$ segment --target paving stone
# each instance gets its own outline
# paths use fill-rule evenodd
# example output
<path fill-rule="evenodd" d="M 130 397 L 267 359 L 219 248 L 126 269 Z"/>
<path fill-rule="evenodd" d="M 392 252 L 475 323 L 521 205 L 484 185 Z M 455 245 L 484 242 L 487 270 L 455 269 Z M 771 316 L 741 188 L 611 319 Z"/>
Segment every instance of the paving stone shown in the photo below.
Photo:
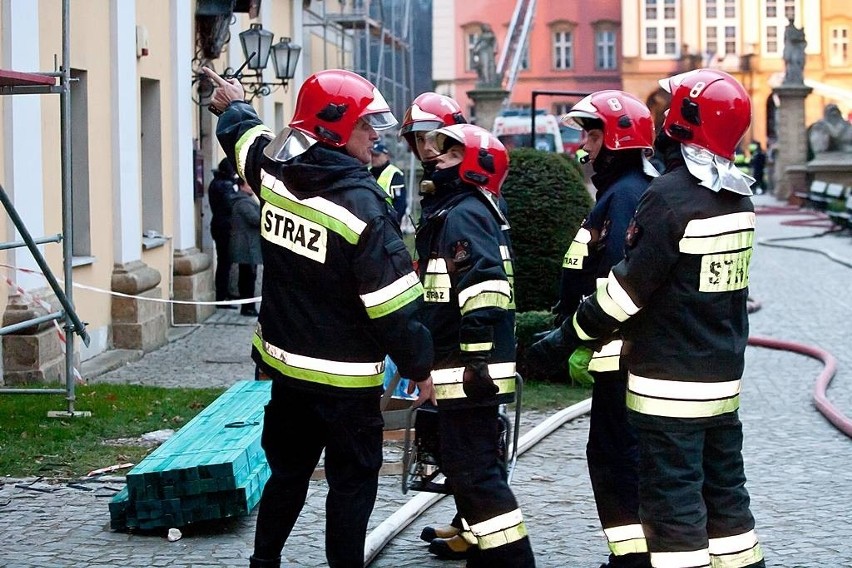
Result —
<path fill-rule="evenodd" d="M 848 521 L 849 497 L 852 493 L 851 440 L 833 427 L 813 406 L 813 385 L 823 366 L 806 356 L 751 346 L 747 351 L 741 414 L 745 433 L 744 456 L 753 510 L 769 567 L 778 568 L 814 568 L 818 566 L 852 566 L 852 527 Z M 122 487 L 115 477 L 102 482 L 99 491 L 87 492 L 63 486 L 48 494 L 17 488 L 13 479 L 0 486 L 0 566 L 8 568 L 133 567 L 247 567 L 253 539 L 255 516 L 182 528 L 183 539 L 170 544 L 161 532 L 150 535 L 109 532 L 108 487 Z M 797 217 L 760 214 L 750 291 L 762 307 L 751 316 L 751 334 L 805 343 L 826 349 L 837 358 L 839 371 L 828 392 L 829 399 L 848 415 L 852 415 L 852 346 L 847 338 L 852 311 L 852 271 L 822 255 L 774 246 L 780 244 L 821 250 L 852 263 L 852 236 L 847 233 L 815 237 L 822 229 L 781 224 Z M 585 459 L 588 420 L 584 417 L 565 425 L 519 459 L 513 485 L 528 525 L 539 568 L 594 568 L 606 559 L 607 547 L 597 519 Z M 192 387 L 225 387 L 254 375 L 249 353 L 254 321 L 229 310 L 220 310 L 204 325 L 182 327 L 180 337 L 163 347 L 121 367 L 95 377 L 92 381 Z M 418 534 L 424 525 L 448 522 L 454 511 L 452 500 L 446 497 L 397 536 L 372 563 L 375 568 L 460 567 L 465 563 L 440 561 L 429 555 Z M 325 566 L 323 546 L 325 481 L 312 481 L 305 509 L 283 553 L 294 566 Z M 401 494 L 399 476 L 381 477 L 371 530 L 412 496 Z M 526 413 L 522 427 L 526 430 L 545 417 L 541 414 Z M 756 205 L 780 205 L 770 196 L 756 196 Z M 765 239 L 802 236 L 799 240 L 761 244 Z"/>

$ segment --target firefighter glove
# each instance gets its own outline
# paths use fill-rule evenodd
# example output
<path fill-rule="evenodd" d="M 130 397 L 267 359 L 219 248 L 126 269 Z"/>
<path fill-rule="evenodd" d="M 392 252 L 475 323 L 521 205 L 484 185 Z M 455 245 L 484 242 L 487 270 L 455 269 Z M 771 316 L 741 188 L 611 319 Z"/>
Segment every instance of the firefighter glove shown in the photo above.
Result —
<path fill-rule="evenodd" d="M 490 376 L 487 363 L 481 359 L 477 359 L 467 363 L 463 376 L 463 390 L 468 399 L 475 402 L 479 402 L 487 400 L 497 394 L 499 389 Z"/>
<path fill-rule="evenodd" d="M 585 346 L 580 346 L 573 352 L 569 358 L 569 372 L 572 380 L 583 386 L 588 387 L 592 386 L 594 382 L 594 378 L 589 371 L 588 367 L 593 355 L 593 350 Z"/>
<path fill-rule="evenodd" d="M 528 350 L 526 356 L 526 363 L 531 375 L 543 378 L 564 371 L 566 363 L 569 357 L 581 343 L 574 332 L 570 320 L 565 322 L 569 329 L 568 333 L 563 332 L 563 327 L 559 327 L 550 332 L 543 338 L 534 343 Z"/>

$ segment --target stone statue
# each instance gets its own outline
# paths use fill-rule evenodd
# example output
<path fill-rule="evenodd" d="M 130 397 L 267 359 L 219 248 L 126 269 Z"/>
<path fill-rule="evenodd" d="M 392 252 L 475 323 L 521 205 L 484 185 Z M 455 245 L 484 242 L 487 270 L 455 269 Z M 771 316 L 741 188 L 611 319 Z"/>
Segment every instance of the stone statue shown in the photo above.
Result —
<path fill-rule="evenodd" d="M 815 155 L 825 152 L 839 151 L 852 152 L 852 125 L 843 116 L 837 104 L 829 104 L 825 106 L 823 118 L 811 125 L 808 129 L 808 142 L 810 151 Z"/>
<path fill-rule="evenodd" d="M 481 27 L 481 31 L 473 47 L 474 57 L 474 67 L 478 75 L 477 86 L 490 87 L 500 87 L 501 82 L 497 75 L 496 66 L 496 37 L 489 25 L 483 24 Z"/>
<path fill-rule="evenodd" d="M 783 80 L 783 84 L 787 84 L 800 85 L 804 84 L 803 76 L 803 72 L 805 61 L 805 49 L 807 45 L 803 28 L 797 28 L 795 27 L 793 18 L 789 18 L 787 27 L 785 27 L 783 57 L 785 64 L 786 72 Z"/>

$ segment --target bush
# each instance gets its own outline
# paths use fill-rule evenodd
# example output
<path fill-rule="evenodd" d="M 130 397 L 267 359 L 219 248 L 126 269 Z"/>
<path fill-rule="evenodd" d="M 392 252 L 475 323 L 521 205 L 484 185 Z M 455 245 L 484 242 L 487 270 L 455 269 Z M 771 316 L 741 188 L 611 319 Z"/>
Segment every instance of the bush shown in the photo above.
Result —
<path fill-rule="evenodd" d="M 531 376 L 527 368 L 525 355 L 527 350 L 535 341 L 534 336 L 539 333 L 551 330 L 554 318 L 553 314 L 548 311 L 529 311 L 516 314 L 516 328 L 517 350 L 516 360 L 517 370 L 525 380 L 529 380 L 541 382 L 571 382 L 567 369 L 567 363 L 563 372 L 544 377 L 540 376 Z"/>
<path fill-rule="evenodd" d="M 515 257 L 515 293 L 518 312 L 549 310 L 557 300 L 562 259 L 580 224 L 592 206 L 592 200 L 578 167 L 558 154 L 523 148 L 511 151 L 509 174 L 503 186 L 503 192 L 508 206 L 511 235 Z"/>

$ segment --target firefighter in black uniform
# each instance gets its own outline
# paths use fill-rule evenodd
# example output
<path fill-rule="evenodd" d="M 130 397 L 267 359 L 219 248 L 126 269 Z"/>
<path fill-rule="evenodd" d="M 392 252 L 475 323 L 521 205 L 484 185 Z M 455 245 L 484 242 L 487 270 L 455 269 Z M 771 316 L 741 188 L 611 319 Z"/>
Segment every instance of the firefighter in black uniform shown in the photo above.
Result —
<path fill-rule="evenodd" d="M 431 91 L 422 93 L 415 98 L 405 113 L 399 135 L 406 140 L 411 151 L 421 163 L 424 171 L 422 188 L 429 193 L 434 187 L 430 180 L 436 165 L 434 150 L 426 144 L 426 137 L 429 132 L 445 126 L 467 123 L 459 104 L 452 98 Z M 427 526 L 422 529 L 420 536 L 422 540 L 429 543 L 429 551 L 442 559 L 465 559 L 473 546 L 462 534 L 462 524 L 461 517 L 457 511 L 451 522 L 447 525 Z"/>
<path fill-rule="evenodd" d="M 752 180 L 733 165 L 735 149 L 750 124 L 751 106 L 747 93 L 733 77 L 719 70 L 699 69 L 660 82 L 671 94 L 671 106 L 655 145 L 666 165 L 665 173 L 653 181 L 641 200 L 626 237 L 626 258 L 614 267 L 605 285 L 597 288 L 559 328 L 530 348 L 541 366 L 561 363 L 581 343 L 605 338 L 620 327 L 625 343 L 623 354 L 629 372 L 627 399 L 628 417 L 638 433 L 640 449 L 639 479 L 640 515 L 653 566 L 669 568 L 761 568 L 765 566 L 749 506 L 742 455 L 742 428 L 738 417 L 739 397 L 748 333 L 747 299 L 749 267 L 753 246 L 755 216 L 749 185 Z"/>
<path fill-rule="evenodd" d="M 385 354 L 389 354 L 405 375 L 419 382 L 421 402 L 433 396 L 430 374 L 433 357 L 432 341 L 427 328 L 414 317 L 424 294 L 386 197 L 365 167 L 378 130 L 397 124 L 377 88 L 355 73 L 341 70 L 320 71 L 308 78 L 300 89 L 292 122 L 277 137 L 263 125 L 250 105 L 243 101 L 243 89 L 235 79 L 227 81 L 205 68 L 216 86 L 211 105 L 222 113 L 216 130 L 220 143 L 262 202 L 261 234 L 264 261 L 263 300 L 251 355 L 262 371 L 272 377 L 272 394 L 265 412 L 262 442 L 272 472 L 260 502 L 251 567 L 260 568 L 279 567 L 281 552 L 305 502 L 309 479 L 324 449 L 329 494 L 326 503 L 326 555 L 330 567 L 363 567 L 367 523 L 375 501 L 382 458 L 382 419 L 379 407 Z"/>
<path fill-rule="evenodd" d="M 420 317 L 431 331 L 435 348 L 435 363 L 432 375 L 437 400 L 441 463 L 464 527 L 478 548 L 468 556 L 468 568 L 533 567 L 535 563 L 522 514 L 506 479 L 498 448 L 498 406 L 514 399 L 515 375 L 514 299 L 512 293 L 512 253 L 503 226 L 507 223 L 495 200 L 508 170 L 508 152 L 490 132 L 474 125 L 460 124 L 441 128 L 429 134 L 429 143 L 434 146 L 437 163 L 431 179 L 435 190 L 422 198 L 422 218 L 416 237 L 418 268 L 426 295 Z"/>
<path fill-rule="evenodd" d="M 624 237 L 640 198 L 657 172 L 644 155 L 653 148 L 654 130 L 652 112 L 639 100 L 623 91 L 605 90 L 591 94 L 574 105 L 563 121 L 570 127 L 586 130 L 586 141 L 582 147 L 589 153 L 581 160 L 591 164 L 594 174 L 590 177 L 597 190 L 595 205 L 584 221 L 564 257 L 560 299 L 556 307 L 558 324 L 573 314 L 582 298 L 593 293 L 599 281 L 605 281 L 610 271 L 624 256 Z M 638 443 L 635 431 L 628 423 L 625 403 L 627 372 L 620 364 L 621 339 L 615 339 L 596 351 L 583 347 L 573 354 L 574 367 L 587 368 L 593 390 L 588 444 L 586 450 L 589 472 L 599 517 L 610 548 L 609 562 L 601 567 L 637 568 L 651 567 L 638 514 Z"/>

